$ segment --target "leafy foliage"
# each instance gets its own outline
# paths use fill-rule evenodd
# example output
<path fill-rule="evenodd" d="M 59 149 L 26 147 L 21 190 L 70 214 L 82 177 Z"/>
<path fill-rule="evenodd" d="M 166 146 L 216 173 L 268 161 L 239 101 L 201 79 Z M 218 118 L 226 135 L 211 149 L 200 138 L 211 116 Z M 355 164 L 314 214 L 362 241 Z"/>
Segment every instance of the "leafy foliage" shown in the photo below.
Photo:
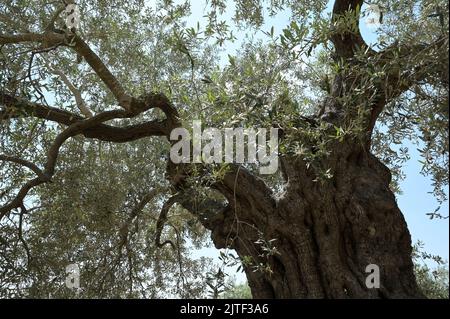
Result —
<path fill-rule="evenodd" d="M 235 285 L 231 288 L 228 290 L 222 295 L 223 299 L 250 299 L 252 298 L 251 293 L 249 286 L 245 283 L 243 284 L 239 284 Z"/>
<path fill-rule="evenodd" d="M 413 248 L 415 267 L 415 272 L 418 285 L 427 298 L 434 299 L 449 299 L 449 274 L 448 261 L 444 262 L 440 256 L 435 256 L 424 252 L 422 242 L 418 241 Z M 425 262 L 430 260 L 435 262 L 436 267 L 432 268 Z"/>

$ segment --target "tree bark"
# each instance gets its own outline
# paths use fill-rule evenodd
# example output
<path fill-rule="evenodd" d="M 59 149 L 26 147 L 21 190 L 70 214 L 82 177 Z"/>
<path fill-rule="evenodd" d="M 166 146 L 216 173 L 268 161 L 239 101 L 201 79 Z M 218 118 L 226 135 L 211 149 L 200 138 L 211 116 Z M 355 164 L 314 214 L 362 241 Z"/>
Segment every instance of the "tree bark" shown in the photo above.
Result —
<path fill-rule="evenodd" d="M 334 150 L 326 161 L 332 169 L 333 177 L 324 183 L 315 181 L 315 177 L 301 160 L 284 157 L 282 162 L 288 181 L 284 194 L 276 199 L 269 189 L 265 189 L 262 181 L 254 179 L 243 171 L 231 174 L 216 188 L 226 196 L 230 204 L 205 225 L 212 231 L 212 239 L 217 248 L 234 248 L 242 260 L 252 260 L 244 267 L 253 298 L 421 298 L 413 271 L 411 238 L 404 218 L 389 187 L 391 176 L 389 170 L 375 157 L 361 148 L 340 146 Z M 380 270 L 380 289 L 366 287 L 366 266 L 376 264 Z M 263 250 L 264 242 L 272 241 L 278 253 L 268 253 Z M 257 264 L 262 266 L 257 270 Z"/>

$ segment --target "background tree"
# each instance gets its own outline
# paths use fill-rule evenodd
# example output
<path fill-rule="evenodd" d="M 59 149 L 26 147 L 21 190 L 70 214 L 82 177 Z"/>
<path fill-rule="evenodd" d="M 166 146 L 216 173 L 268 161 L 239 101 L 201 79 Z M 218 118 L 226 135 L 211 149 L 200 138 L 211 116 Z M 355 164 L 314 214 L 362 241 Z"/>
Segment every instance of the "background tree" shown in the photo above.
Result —
<path fill-rule="evenodd" d="M 424 246 L 422 242 L 418 241 L 413 247 L 413 258 L 417 282 L 422 292 L 426 297 L 434 299 L 449 299 L 449 276 L 448 261 L 444 261 L 441 257 L 424 252 L 423 247 Z M 437 265 L 433 268 L 430 267 L 430 263 L 426 261 L 432 261 Z"/>
<path fill-rule="evenodd" d="M 251 299 L 252 297 L 250 289 L 248 285 L 246 284 L 238 284 L 233 286 L 223 294 L 223 298 L 226 299 Z"/>
<path fill-rule="evenodd" d="M 358 27 L 364 11 L 363 0 L 335 0 L 327 10 L 327 1 L 234 1 L 236 27 L 256 31 L 263 23 L 265 13 L 273 14 L 289 8 L 292 19 L 280 35 L 271 30 L 264 41 L 247 40 L 237 56 L 230 56 L 226 67 L 219 63 L 221 45 L 233 40 L 233 28 L 220 19 L 232 2 L 218 1 L 207 2 L 207 26 L 186 27 L 190 4 L 160 1 L 153 7 L 147 1 L 130 1 L 79 1 L 82 19 L 79 29 L 67 29 L 64 22 L 64 3 L 47 3 L 43 1 L 11 1 L 0 4 L 0 44 L 1 194 L 1 292 L 7 296 L 67 295 L 61 280 L 65 265 L 74 261 L 81 264 L 84 285 L 78 296 L 164 297 L 168 295 L 199 296 L 208 278 L 201 276 L 209 265 L 188 259 L 188 245 L 201 246 L 208 231 L 216 248 L 235 249 L 255 298 L 395 298 L 422 297 L 414 275 L 410 234 L 394 197 L 407 149 L 394 150 L 391 143 L 422 140 L 423 173 L 432 175 L 436 194 L 441 201 L 446 200 L 444 188 L 448 183 L 448 4 L 443 1 L 378 1 L 384 13 L 377 45 L 367 46 Z M 257 165 L 225 165 L 173 164 L 168 158 L 170 131 L 181 126 L 189 128 L 192 119 L 201 119 L 205 126 L 220 128 L 234 126 L 280 128 L 280 174 L 259 177 Z M 381 289 L 368 289 L 365 270 L 368 264 L 379 265 L 381 273 Z"/>

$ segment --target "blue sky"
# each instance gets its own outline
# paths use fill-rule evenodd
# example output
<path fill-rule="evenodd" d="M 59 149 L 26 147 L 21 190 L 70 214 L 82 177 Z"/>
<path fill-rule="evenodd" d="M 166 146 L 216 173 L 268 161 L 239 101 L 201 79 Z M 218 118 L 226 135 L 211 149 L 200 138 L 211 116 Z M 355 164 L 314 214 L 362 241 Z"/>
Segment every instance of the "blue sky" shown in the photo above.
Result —
<path fill-rule="evenodd" d="M 413 243 L 419 240 L 423 241 L 425 245 L 425 251 L 431 254 L 439 255 L 448 261 L 449 257 L 449 220 L 430 220 L 426 214 L 434 211 L 439 205 L 434 196 L 428 193 L 432 191 L 431 178 L 420 175 L 421 165 L 418 161 L 420 158 L 415 146 L 408 142 L 404 146 L 409 147 L 411 154 L 411 159 L 404 165 L 404 171 L 407 177 L 401 184 L 403 193 L 397 196 L 398 204 L 406 219 L 412 238 Z M 289 15 L 288 11 L 271 18 L 267 18 L 261 30 L 268 31 L 274 26 L 276 35 L 288 24 Z M 196 26 L 198 20 L 201 22 L 201 26 L 205 27 L 204 10 L 204 1 L 191 1 L 192 15 L 188 21 L 188 26 Z M 223 56 L 225 61 L 228 54 L 234 54 L 242 42 L 244 34 L 238 30 L 234 31 L 238 39 L 235 43 L 227 43 Z M 373 27 L 367 27 L 362 20 L 361 27 L 361 32 L 367 43 L 375 43 L 377 38 L 375 33 L 376 29 Z M 196 256 L 218 257 L 218 252 L 213 248 L 205 248 L 195 253 Z M 440 214 L 448 215 L 448 201 L 441 206 Z M 222 18 L 228 20 L 232 17 L 233 12 L 226 12 Z M 237 281 L 245 281 L 245 277 L 240 273 L 237 277 Z M 262 37 L 262 32 L 258 32 L 255 36 Z M 329 11 L 331 8 L 331 1 L 329 5 Z"/>

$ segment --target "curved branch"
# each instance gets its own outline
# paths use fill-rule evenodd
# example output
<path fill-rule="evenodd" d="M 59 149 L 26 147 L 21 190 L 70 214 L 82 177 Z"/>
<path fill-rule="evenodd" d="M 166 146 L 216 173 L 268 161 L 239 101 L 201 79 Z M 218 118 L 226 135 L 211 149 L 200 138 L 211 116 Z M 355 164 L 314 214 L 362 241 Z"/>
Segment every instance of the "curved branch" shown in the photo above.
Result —
<path fill-rule="evenodd" d="M 164 246 L 168 244 L 171 246 L 174 251 L 176 250 L 176 246 L 171 240 L 167 240 L 163 242 L 161 242 L 161 237 L 163 229 L 168 217 L 168 213 L 171 207 L 182 199 L 184 194 L 182 193 L 177 193 L 171 197 L 164 203 L 157 221 L 156 228 L 155 243 L 158 248 L 162 248 Z"/>
<path fill-rule="evenodd" d="M 117 142 L 126 142 L 136 140 L 146 136 L 168 136 L 170 133 L 171 125 L 175 125 L 173 118 L 176 111 L 166 99 L 157 94 L 153 94 L 145 100 L 153 107 L 159 107 L 172 118 L 161 121 L 152 121 L 141 124 L 124 127 L 115 127 L 103 124 L 103 122 L 119 118 L 129 118 L 138 114 L 119 110 L 104 112 L 88 119 L 69 112 L 20 99 L 4 93 L 0 91 L 0 105 L 7 107 L 0 111 L 0 120 L 10 118 L 19 117 L 24 114 L 54 121 L 69 126 L 65 130 L 56 137 L 48 152 L 44 171 L 39 171 L 38 177 L 29 181 L 23 185 L 14 199 L 5 205 L 0 207 L 0 220 L 12 210 L 18 208 L 23 204 L 23 200 L 31 189 L 46 182 L 50 181 L 53 175 L 60 147 L 70 137 L 81 134 L 89 138 L 95 138 L 106 141 Z M 17 163 L 23 164 L 38 172 L 29 162 L 13 159 Z M 4 159 L 13 160 L 11 158 L 4 156 Z M 145 107 L 144 110 L 151 107 Z"/>
<path fill-rule="evenodd" d="M 46 177 L 43 172 L 38 166 L 31 162 L 17 157 L 4 155 L 5 154 L 0 154 L 0 161 L 6 161 L 15 163 L 26 167 L 30 169 L 40 178 L 45 179 Z"/>
<path fill-rule="evenodd" d="M 235 203 L 236 197 L 240 198 L 244 198 L 249 201 L 268 207 L 274 207 L 276 203 L 273 192 L 263 179 L 255 175 L 242 166 L 235 164 L 228 164 L 231 166 L 222 179 L 213 185 L 219 191 L 227 198 L 230 203 Z"/>
<path fill-rule="evenodd" d="M 32 188 L 42 184 L 44 181 L 40 178 L 39 177 L 29 181 L 25 184 L 22 187 L 19 191 L 15 198 L 9 203 L 5 205 L 0 207 L 0 220 L 5 216 L 12 210 L 20 207 L 23 203 L 24 198 L 25 198 L 28 193 Z"/>
<path fill-rule="evenodd" d="M 93 138 L 105 141 L 121 143 L 132 141 L 145 137 L 154 136 L 169 136 L 171 129 L 178 124 L 172 120 L 167 119 L 165 120 L 154 120 L 143 123 L 121 127 L 116 127 L 100 123 L 100 124 L 88 127 L 81 134 L 88 138 Z M 41 104 L 27 101 L 2 92 L 0 92 L 0 105 L 4 106 L 3 110 L 0 109 L 0 121 L 14 118 L 30 116 L 59 123 L 68 126 L 80 121 L 84 120 L 84 118 L 76 114 L 56 108 L 45 106 Z M 148 98 L 145 102 L 154 107 L 159 107 L 166 111 L 171 117 L 176 110 L 172 110 L 172 106 L 167 107 L 156 98 L 152 99 Z"/>
<path fill-rule="evenodd" d="M 122 118 L 126 116 L 126 112 L 118 110 L 101 113 L 89 119 L 76 122 L 57 135 L 53 143 L 50 147 L 47 154 L 47 161 L 44 166 L 44 170 L 42 176 L 38 177 L 27 182 L 19 191 L 15 198 L 9 203 L 0 207 L 0 220 L 12 210 L 21 207 L 23 204 L 23 200 L 31 189 L 37 186 L 50 181 L 54 173 L 56 163 L 60 148 L 65 141 L 69 138 L 79 134 L 88 128 L 99 124 L 102 122 L 117 118 Z"/>

